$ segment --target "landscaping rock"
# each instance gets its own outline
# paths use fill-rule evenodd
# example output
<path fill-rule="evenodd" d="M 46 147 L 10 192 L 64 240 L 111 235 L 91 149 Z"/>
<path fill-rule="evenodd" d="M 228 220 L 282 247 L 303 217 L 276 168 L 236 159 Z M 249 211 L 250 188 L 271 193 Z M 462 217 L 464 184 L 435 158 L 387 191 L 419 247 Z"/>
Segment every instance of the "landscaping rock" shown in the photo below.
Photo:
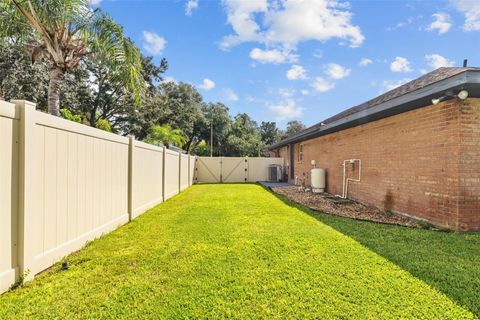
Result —
<path fill-rule="evenodd" d="M 298 187 L 292 186 L 286 187 L 272 187 L 271 190 L 276 193 L 285 196 L 289 199 L 297 203 L 307 207 L 313 210 L 335 215 L 361 220 L 371 221 L 381 223 L 399 225 L 418 228 L 424 226 L 415 219 L 390 212 L 381 210 L 373 206 L 363 204 L 350 199 L 344 199 L 333 196 L 327 193 L 317 194 L 310 192 L 299 191 Z"/>

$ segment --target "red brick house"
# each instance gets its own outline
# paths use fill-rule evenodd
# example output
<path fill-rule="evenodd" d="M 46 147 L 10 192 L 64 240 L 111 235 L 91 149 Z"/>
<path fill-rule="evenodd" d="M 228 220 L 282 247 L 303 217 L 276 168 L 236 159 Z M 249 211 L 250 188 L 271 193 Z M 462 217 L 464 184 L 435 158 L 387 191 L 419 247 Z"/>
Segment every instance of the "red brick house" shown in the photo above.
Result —
<path fill-rule="evenodd" d="M 462 231 L 480 231 L 480 68 L 440 68 L 419 78 L 360 105 L 353 107 L 268 147 L 272 156 L 284 157 L 285 175 L 289 182 L 298 184 L 304 179 L 309 185 L 309 173 L 312 167 L 312 160 L 316 160 L 316 167 L 326 168 L 326 191 L 331 194 L 341 195 L 388 210 L 422 219 L 436 225 Z"/>

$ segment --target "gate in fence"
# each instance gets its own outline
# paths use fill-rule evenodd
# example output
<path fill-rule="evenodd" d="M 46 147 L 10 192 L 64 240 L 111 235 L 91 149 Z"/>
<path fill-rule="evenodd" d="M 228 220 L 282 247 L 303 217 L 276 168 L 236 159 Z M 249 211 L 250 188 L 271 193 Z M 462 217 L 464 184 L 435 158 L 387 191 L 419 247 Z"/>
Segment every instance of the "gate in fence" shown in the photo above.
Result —
<path fill-rule="evenodd" d="M 271 165 L 283 165 L 283 158 L 242 157 L 196 157 L 195 178 L 195 182 L 204 183 L 241 183 L 263 181 L 268 181 L 268 167 Z"/>

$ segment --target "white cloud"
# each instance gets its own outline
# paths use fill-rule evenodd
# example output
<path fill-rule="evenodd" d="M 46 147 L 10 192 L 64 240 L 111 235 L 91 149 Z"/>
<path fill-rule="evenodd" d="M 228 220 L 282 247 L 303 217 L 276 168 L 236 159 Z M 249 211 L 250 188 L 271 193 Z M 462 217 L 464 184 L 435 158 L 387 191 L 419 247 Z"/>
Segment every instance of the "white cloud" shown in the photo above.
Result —
<path fill-rule="evenodd" d="M 295 62 L 298 60 L 298 56 L 294 54 L 287 50 L 279 50 L 275 49 L 271 50 L 264 50 L 257 48 L 255 48 L 250 51 L 250 58 L 260 63 L 265 64 L 269 63 L 276 64 L 280 64 L 284 63 Z"/>
<path fill-rule="evenodd" d="M 364 67 L 365 67 L 373 63 L 373 61 L 371 59 L 367 58 L 362 58 L 360 61 L 359 66 Z"/>
<path fill-rule="evenodd" d="M 381 92 L 383 93 L 394 89 L 412 80 L 411 78 L 404 78 L 396 81 L 386 80 L 382 83 L 383 88 Z"/>
<path fill-rule="evenodd" d="M 338 64 L 335 63 L 331 63 L 327 65 L 327 68 L 325 72 L 327 75 L 333 79 L 338 80 L 346 77 L 350 75 L 351 69 L 348 69 Z"/>
<path fill-rule="evenodd" d="M 287 99 L 279 104 L 268 106 L 269 112 L 274 119 L 279 122 L 281 121 L 297 119 L 301 117 L 303 114 L 304 109 L 301 107 L 296 105 L 296 102 L 292 99 Z"/>
<path fill-rule="evenodd" d="M 333 0 L 321 0 L 309 1 L 287 0 L 281 2 L 264 0 L 247 1 L 241 0 L 223 0 L 227 13 L 227 21 L 232 26 L 234 33 L 223 38 L 220 47 L 226 49 L 244 42 L 260 42 L 270 47 L 277 47 L 295 49 L 297 44 L 303 41 L 315 40 L 323 42 L 336 38 L 348 41 L 351 47 L 358 47 L 363 43 L 364 37 L 360 28 L 351 22 L 352 15 L 345 2 L 340 2 Z"/>
<path fill-rule="evenodd" d="M 255 14 L 260 13 L 265 13 L 268 9 L 268 1 L 266 0 L 250 1 L 232 0 L 223 1 L 227 11 L 227 20 L 234 30 L 235 34 L 224 37 L 220 45 L 224 50 L 243 42 L 252 41 L 261 41 L 262 37 L 259 32 L 260 27 L 255 20 Z"/>
<path fill-rule="evenodd" d="M 438 54 L 429 54 L 424 56 L 426 60 L 428 65 L 433 69 L 437 69 L 441 67 L 451 67 L 454 65 L 454 61 L 450 61 L 446 58 Z"/>
<path fill-rule="evenodd" d="M 191 16 L 193 11 L 194 10 L 198 8 L 199 2 L 198 0 L 188 0 L 185 6 L 185 14 L 189 16 Z"/>
<path fill-rule="evenodd" d="M 228 88 L 224 90 L 224 94 L 226 99 L 230 101 L 238 101 L 239 99 L 238 95 L 230 88 Z"/>
<path fill-rule="evenodd" d="M 202 83 L 203 84 L 198 85 L 199 88 L 207 91 L 212 89 L 215 88 L 216 85 L 215 82 L 207 78 L 205 78 Z"/>
<path fill-rule="evenodd" d="M 162 54 L 167 42 L 164 38 L 153 32 L 147 31 L 143 31 L 143 40 L 144 42 L 143 47 L 147 53 L 154 55 L 158 55 Z"/>
<path fill-rule="evenodd" d="M 310 94 L 309 90 L 303 89 L 301 91 L 302 95 L 309 95 Z"/>
<path fill-rule="evenodd" d="M 102 0 L 88 0 L 88 3 L 93 6 L 97 6 L 100 5 L 100 4 Z"/>
<path fill-rule="evenodd" d="M 278 95 L 279 95 L 284 98 L 290 98 L 294 96 L 295 92 L 295 90 L 294 89 L 284 88 L 280 88 L 274 93 Z"/>
<path fill-rule="evenodd" d="M 307 77 L 306 70 L 300 65 L 294 65 L 287 71 L 286 75 L 287 79 L 292 80 L 303 80 L 307 79 Z"/>
<path fill-rule="evenodd" d="M 472 0 L 450 0 L 450 2 L 454 7 L 458 11 L 464 15 L 465 21 L 463 27 L 463 31 L 480 31 L 480 1 Z"/>
<path fill-rule="evenodd" d="M 419 16 L 410 16 L 408 17 L 404 20 L 398 23 L 394 26 L 388 27 L 387 26 L 386 31 L 394 31 L 411 25 L 416 21 L 421 19 L 424 17 L 421 15 L 417 15 Z"/>
<path fill-rule="evenodd" d="M 407 58 L 401 57 L 396 57 L 394 61 L 391 63 L 390 67 L 391 71 L 396 72 L 411 72 L 412 70 L 410 63 Z"/>
<path fill-rule="evenodd" d="M 352 13 L 347 10 L 345 3 L 340 3 L 337 1 L 326 0 L 306 1 L 288 0 L 283 3 L 283 10 L 270 10 L 267 14 L 265 20 L 269 27 L 266 31 L 266 39 L 270 42 L 279 42 L 293 46 L 302 41 L 311 40 L 315 40 L 323 42 L 333 38 L 338 38 L 349 41 L 352 47 L 357 47 L 363 43 L 364 37 L 359 27 L 351 24 Z"/>
<path fill-rule="evenodd" d="M 261 103 L 264 101 L 261 99 L 257 98 L 250 95 L 247 95 L 245 98 L 245 102 L 250 103 Z"/>
<path fill-rule="evenodd" d="M 411 16 L 409 17 L 405 20 L 398 23 L 397 23 L 396 27 L 397 29 L 400 28 L 407 26 L 412 24 L 416 19 L 417 18 Z"/>
<path fill-rule="evenodd" d="M 438 34 L 442 34 L 448 32 L 452 26 L 450 15 L 446 13 L 442 13 L 441 12 L 431 15 L 435 19 L 434 20 L 427 28 L 428 31 L 434 31 L 438 30 Z"/>
<path fill-rule="evenodd" d="M 313 83 L 312 82 L 312 86 L 316 91 L 321 92 L 326 92 L 335 88 L 335 83 L 329 81 L 321 77 L 317 77 Z"/>

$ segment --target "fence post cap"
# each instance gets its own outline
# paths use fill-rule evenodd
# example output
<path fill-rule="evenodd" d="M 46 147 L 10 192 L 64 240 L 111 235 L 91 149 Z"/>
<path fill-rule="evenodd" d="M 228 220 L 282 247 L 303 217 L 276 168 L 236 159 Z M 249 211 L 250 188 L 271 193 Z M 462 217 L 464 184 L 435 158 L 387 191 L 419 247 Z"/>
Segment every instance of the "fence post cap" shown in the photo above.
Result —
<path fill-rule="evenodd" d="M 15 104 L 17 106 L 23 107 L 35 110 L 36 106 L 36 103 L 26 100 L 11 100 L 11 102 Z"/>

